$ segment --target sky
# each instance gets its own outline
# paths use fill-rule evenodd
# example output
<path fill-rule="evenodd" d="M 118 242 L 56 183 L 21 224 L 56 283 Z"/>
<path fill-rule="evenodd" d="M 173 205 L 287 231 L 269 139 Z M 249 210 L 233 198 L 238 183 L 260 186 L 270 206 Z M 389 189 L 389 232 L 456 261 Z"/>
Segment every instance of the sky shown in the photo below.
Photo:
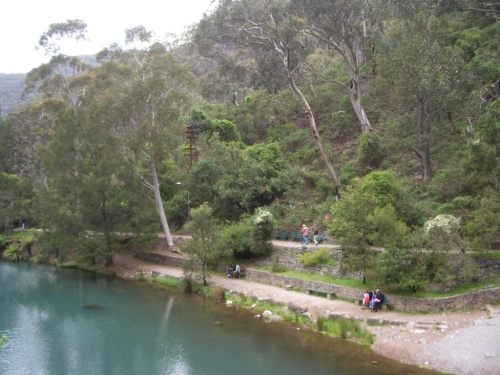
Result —
<path fill-rule="evenodd" d="M 73 41 L 62 44 L 61 53 L 72 56 L 77 55 L 94 54 L 114 43 L 123 45 L 125 40 L 125 30 L 140 25 L 160 37 L 168 33 L 182 34 L 186 27 L 200 20 L 204 12 L 213 9 L 212 0 L 46 0 L 5 0 L 0 3 L 1 20 L 0 25 L 0 73 L 26 73 L 51 59 L 41 49 L 36 50 L 40 36 L 48 30 L 50 23 L 64 23 L 68 20 L 80 19 L 87 24 L 87 41 Z"/>

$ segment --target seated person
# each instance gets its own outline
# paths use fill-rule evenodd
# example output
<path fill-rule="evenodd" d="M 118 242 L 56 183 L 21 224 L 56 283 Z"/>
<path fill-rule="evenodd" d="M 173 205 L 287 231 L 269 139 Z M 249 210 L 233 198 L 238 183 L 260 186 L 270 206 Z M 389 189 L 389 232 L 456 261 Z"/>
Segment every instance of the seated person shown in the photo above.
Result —
<path fill-rule="evenodd" d="M 381 293 L 379 289 L 377 289 L 375 295 L 375 302 L 373 306 L 373 312 L 377 312 L 380 307 L 381 307 L 385 300 L 385 295 Z"/>
<path fill-rule="evenodd" d="M 234 275 L 235 278 L 239 278 L 240 276 L 240 270 L 241 272 L 240 266 L 238 263 L 235 268 Z"/>
<path fill-rule="evenodd" d="M 234 264 L 231 264 L 228 271 L 228 278 L 233 278 L 234 272 Z"/>

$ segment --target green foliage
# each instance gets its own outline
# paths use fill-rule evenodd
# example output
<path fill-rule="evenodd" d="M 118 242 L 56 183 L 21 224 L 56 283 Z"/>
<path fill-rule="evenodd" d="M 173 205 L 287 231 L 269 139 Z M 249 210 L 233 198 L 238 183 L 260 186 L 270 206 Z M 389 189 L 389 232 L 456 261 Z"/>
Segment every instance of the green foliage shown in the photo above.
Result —
<path fill-rule="evenodd" d="M 361 339 L 364 345 L 369 346 L 374 342 L 373 336 L 368 332 L 362 329 L 358 321 L 354 319 L 340 318 L 324 320 L 321 323 L 323 331 L 334 337 L 339 337 L 345 339 Z"/>
<path fill-rule="evenodd" d="M 21 254 L 21 250 L 20 247 L 14 244 L 10 244 L 7 248 L 2 254 L 3 258 L 13 262 L 16 262 L 24 260 L 24 255 Z"/>
<path fill-rule="evenodd" d="M 381 142 L 381 138 L 375 133 L 371 132 L 366 132 L 361 135 L 360 142 L 357 153 L 356 161 L 356 165 L 357 169 L 361 175 L 365 175 L 370 172 L 379 168 L 382 162 L 384 155 L 382 148 Z"/>
<path fill-rule="evenodd" d="M 326 248 L 322 248 L 315 251 L 306 253 L 299 255 L 300 260 L 305 266 L 324 265 L 335 267 L 336 263 L 331 257 L 330 251 Z"/>
<path fill-rule="evenodd" d="M 491 188 L 486 190 L 485 196 L 480 200 L 478 209 L 474 213 L 473 219 L 466 224 L 465 232 L 470 239 L 472 248 L 477 250 L 482 249 L 491 249 L 495 240 L 498 236 L 500 231 L 500 189 L 495 189 Z"/>
<path fill-rule="evenodd" d="M 213 267 L 217 265 L 224 256 L 228 255 L 229 249 L 221 245 L 218 240 L 220 227 L 213 215 L 212 209 L 206 202 L 199 207 L 191 210 L 191 221 L 187 224 L 187 228 L 193 238 L 185 240 L 181 245 L 181 250 L 189 255 L 191 259 L 194 271 L 202 276 L 204 286 L 207 285 L 207 278 L 209 274 L 209 270 Z"/>
<path fill-rule="evenodd" d="M 221 247 L 229 249 L 235 258 L 247 258 L 263 256 L 269 254 L 272 248 L 271 240 L 274 234 L 274 222 L 272 214 L 266 209 L 262 208 L 257 210 L 253 216 L 244 216 L 240 222 L 229 225 L 221 229 L 219 242 Z"/>

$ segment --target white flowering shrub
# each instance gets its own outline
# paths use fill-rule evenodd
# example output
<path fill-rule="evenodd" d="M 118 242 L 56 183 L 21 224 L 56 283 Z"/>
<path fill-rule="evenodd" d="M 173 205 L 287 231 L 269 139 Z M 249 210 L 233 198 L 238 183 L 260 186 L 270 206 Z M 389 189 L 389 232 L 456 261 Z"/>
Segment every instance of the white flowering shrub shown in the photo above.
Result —
<path fill-rule="evenodd" d="M 439 215 L 425 223 L 424 228 L 426 234 L 429 235 L 430 232 L 434 230 L 442 230 L 448 234 L 457 233 L 460 229 L 460 224 L 461 218 L 457 218 L 452 215 L 445 214 Z"/>
<path fill-rule="evenodd" d="M 256 253 L 264 254 L 270 252 L 269 244 L 268 242 L 272 239 L 274 230 L 274 221 L 273 216 L 271 212 L 264 208 L 258 208 L 255 213 L 253 219 L 253 228 L 252 239 L 256 244 L 258 249 Z"/>
<path fill-rule="evenodd" d="M 424 231 L 428 238 L 430 240 L 437 250 L 447 250 L 453 248 L 462 248 L 462 241 L 460 233 L 461 226 L 460 223 L 461 219 L 449 214 L 442 214 L 444 215 L 439 215 L 425 223 L 424 227 Z"/>

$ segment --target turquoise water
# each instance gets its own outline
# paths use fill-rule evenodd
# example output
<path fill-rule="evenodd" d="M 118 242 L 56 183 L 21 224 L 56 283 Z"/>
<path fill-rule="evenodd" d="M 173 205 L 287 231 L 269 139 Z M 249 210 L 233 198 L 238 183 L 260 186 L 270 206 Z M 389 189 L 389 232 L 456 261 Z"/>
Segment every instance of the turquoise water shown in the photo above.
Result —
<path fill-rule="evenodd" d="M 430 372 L 384 360 L 366 348 L 305 330 L 298 331 L 293 325 L 268 323 L 253 318 L 253 314 L 244 309 L 236 310 L 195 295 L 171 294 L 143 285 L 75 270 L 57 269 L 46 266 L 0 262 L 0 334 L 8 335 L 9 345 L 0 351 L 0 374 L 44 375 L 61 374 L 180 374 L 201 375 L 234 373 L 239 374 L 405 374 L 426 374 Z"/>

